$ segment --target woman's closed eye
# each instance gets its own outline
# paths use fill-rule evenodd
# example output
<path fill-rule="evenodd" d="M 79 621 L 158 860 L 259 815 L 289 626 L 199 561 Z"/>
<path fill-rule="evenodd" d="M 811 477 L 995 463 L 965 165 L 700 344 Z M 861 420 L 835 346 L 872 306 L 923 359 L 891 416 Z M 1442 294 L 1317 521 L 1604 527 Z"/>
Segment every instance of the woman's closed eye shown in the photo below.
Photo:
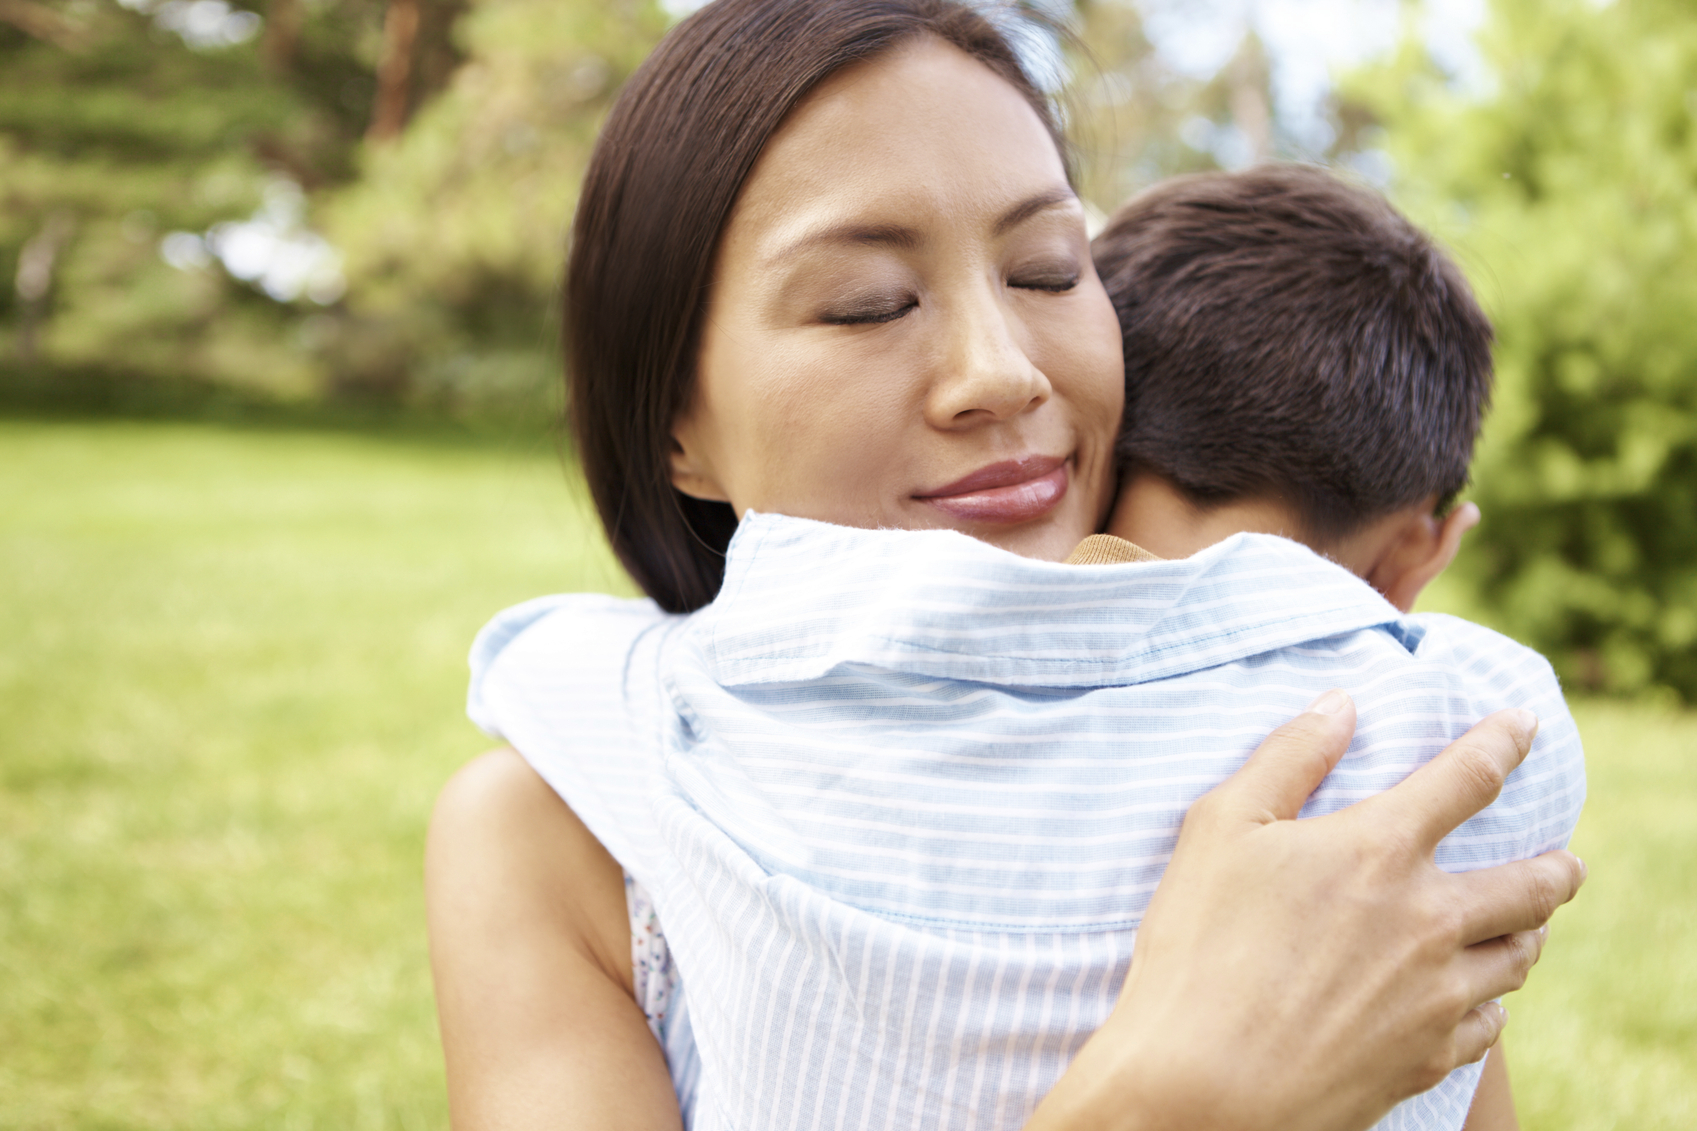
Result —
<path fill-rule="evenodd" d="M 889 323 L 904 316 L 918 305 L 917 299 L 909 294 L 898 297 L 882 298 L 830 308 L 820 313 L 819 320 L 828 325 L 852 325 Z"/>
<path fill-rule="evenodd" d="M 1017 272 L 1008 277 L 1008 286 L 1018 289 L 1034 290 L 1052 293 L 1064 293 L 1071 290 L 1078 284 L 1081 274 L 1079 268 L 1069 265 L 1064 267 L 1033 269 Z"/>

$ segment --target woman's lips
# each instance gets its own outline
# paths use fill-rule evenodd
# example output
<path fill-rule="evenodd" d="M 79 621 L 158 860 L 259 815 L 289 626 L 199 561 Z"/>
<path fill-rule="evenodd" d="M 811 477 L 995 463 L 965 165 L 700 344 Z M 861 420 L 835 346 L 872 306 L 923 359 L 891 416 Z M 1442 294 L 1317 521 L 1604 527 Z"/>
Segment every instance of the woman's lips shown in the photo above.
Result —
<path fill-rule="evenodd" d="M 1031 456 L 989 465 L 942 488 L 914 496 L 963 521 L 1002 524 L 1021 523 L 1041 516 L 1057 505 L 1067 492 L 1069 481 L 1066 459 L 1060 457 Z"/>

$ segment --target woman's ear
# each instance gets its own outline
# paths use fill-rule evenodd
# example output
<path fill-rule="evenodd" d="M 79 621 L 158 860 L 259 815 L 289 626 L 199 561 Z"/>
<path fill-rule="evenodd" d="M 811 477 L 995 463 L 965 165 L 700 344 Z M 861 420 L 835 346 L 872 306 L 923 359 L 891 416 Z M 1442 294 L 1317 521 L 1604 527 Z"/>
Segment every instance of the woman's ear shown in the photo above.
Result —
<path fill-rule="evenodd" d="M 1469 502 L 1456 507 L 1442 519 L 1428 513 L 1416 513 L 1404 526 L 1391 545 L 1365 578 L 1402 612 L 1410 612 L 1422 590 L 1453 561 L 1464 534 L 1481 520 L 1476 504 Z"/>
<path fill-rule="evenodd" d="M 672 485 L 681 492 L 692 497 L 710 501 L 729 502 L 728 497 L 703 459 L 687 425 L 674 426 L 670 439 L 670 468 Z"/>

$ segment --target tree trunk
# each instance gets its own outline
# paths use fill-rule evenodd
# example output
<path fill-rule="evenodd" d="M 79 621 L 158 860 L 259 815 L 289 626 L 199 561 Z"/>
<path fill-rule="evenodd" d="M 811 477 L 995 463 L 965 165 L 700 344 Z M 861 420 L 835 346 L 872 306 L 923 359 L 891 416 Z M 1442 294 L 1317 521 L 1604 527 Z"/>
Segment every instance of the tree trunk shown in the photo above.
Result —
<path fill-rule="evenodd" d="M 378 84 L 372 119 L 365 138 L 372 142 L 384 142 L 397 138 L 404 126 L 409 112 L 412 61 L 420 20 L 420 0 L 389 0 L 384 20 L 383 49 L 377 72 Z"/>
<path fill-rule="evenodd" d="M 38 233 L 24 244 L 20 254 L 15 280 L 15 289 L 19 301 L 20 327 L 17 350 L 20 367 L 27 368 L 34 364 L 38 350 L 37 335 L 46 312 L 46 301 L 51 290 L 54 270 L 60 251 L 71 235 L 74 225 L 68 213 L 58 212 L 50 216 Z"/>
<path fill-rule="evenodd" d="M 271 0 L 263 38 L 261 44 L 261 55 L 268 68 L 275 73 L 284 73 L 292 68 L 303 17 L 301 0 Z"/>
<path fill-rule="evenodd" d="M 1229 104 L 1233 122 L 1249 145 L 1249 165 L 1261 164 L 1272 156 L 1272 126 L 1270 101 L 1268 93 L 1269 71 L 1265 51 L 1258 36 L 1250 32 L 1229 67 Z"/>

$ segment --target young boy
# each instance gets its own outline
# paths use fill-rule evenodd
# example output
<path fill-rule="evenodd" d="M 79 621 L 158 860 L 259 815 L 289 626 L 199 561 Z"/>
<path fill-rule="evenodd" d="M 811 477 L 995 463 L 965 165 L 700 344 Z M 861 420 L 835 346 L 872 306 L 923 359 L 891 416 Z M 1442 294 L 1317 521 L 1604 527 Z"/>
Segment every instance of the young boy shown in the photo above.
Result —
<path fill-rule="evenodd" d="M 751 512 L 738 527 L 720 598 L 613 675 L 590 669 L 534 602 L 493 623 L 473 651 L 472 717 L 517 745 L 633 877 L 633 928 L 647 944 L 651 896 L 687 999 L 657 946 L 638 972 L 638 992 L 668 1053 L 684 1110 L 716 1127 L 1015 1128 L 1113 1007 L 1143 914 L 1190 803 L 1239 767 L 1261 738 L 1327 688 L 1346 687 L 1359 709 L 1355 742 L 1303 811 L 1328 813 L 1391 786 L 1493 709 L 1525 706 L 1543 722 L 1532 751 L 1493 804 L 1440 844 L 1437 862 L 1455 871 L 1528 857 L 1567 841 L 1584 794 L 1579 740 L 1548 664 L 1512 642 L 1450 617 L 1405 615 L 1421 587 L 1446 565 L 1475 510 L 1441 511 L 1462 485 L 1489 387 L 1489 328 L 1453 267 L 1386 204 L 1314 170 L 1286 167 L 1174 181 L 1131 203 L 1099 242 L 1102 272 L 1121 314 L 1128 359 L 1124 487 L 1107 536 L 1087 539 L 1073 565 L 1018 558 L 958 533 L 857 530 Z M 610 696 L 661 696 L 676 722 L 655 740 L 659 755 L 604 766 L 573 757 L 558 737 L 602 724 L 552 712 L 549 694 L 506 673 L 542 670 L 555 680 L 607 683 Z M 1474 1064 L 1391 1111 L 1382 1128 L 1463 1128 L 1481 1075 Z"/>
<path fill-rule="evenodd" d="M 1098 269 L 1119 314 L 1125 350 L 1127 397 L 1120 447 L 1122 486 L 1107 530 L 1161 558 L 1185 557 L 1238 531 L 1274 533 L 1302 542 L 1361 576 L 1403 612 L 1452 558 L 1478 513 L 1471 504 L 1442 515 L 1467 481 L 1473 446 L 1491 391 L 1491 327 L 1453 264 L 1377 194 L 1348 186 L 1313 165 L 1270 165 L 1239 174 L 1174 178 L 1122 207 L 1093 245 Z"/>

